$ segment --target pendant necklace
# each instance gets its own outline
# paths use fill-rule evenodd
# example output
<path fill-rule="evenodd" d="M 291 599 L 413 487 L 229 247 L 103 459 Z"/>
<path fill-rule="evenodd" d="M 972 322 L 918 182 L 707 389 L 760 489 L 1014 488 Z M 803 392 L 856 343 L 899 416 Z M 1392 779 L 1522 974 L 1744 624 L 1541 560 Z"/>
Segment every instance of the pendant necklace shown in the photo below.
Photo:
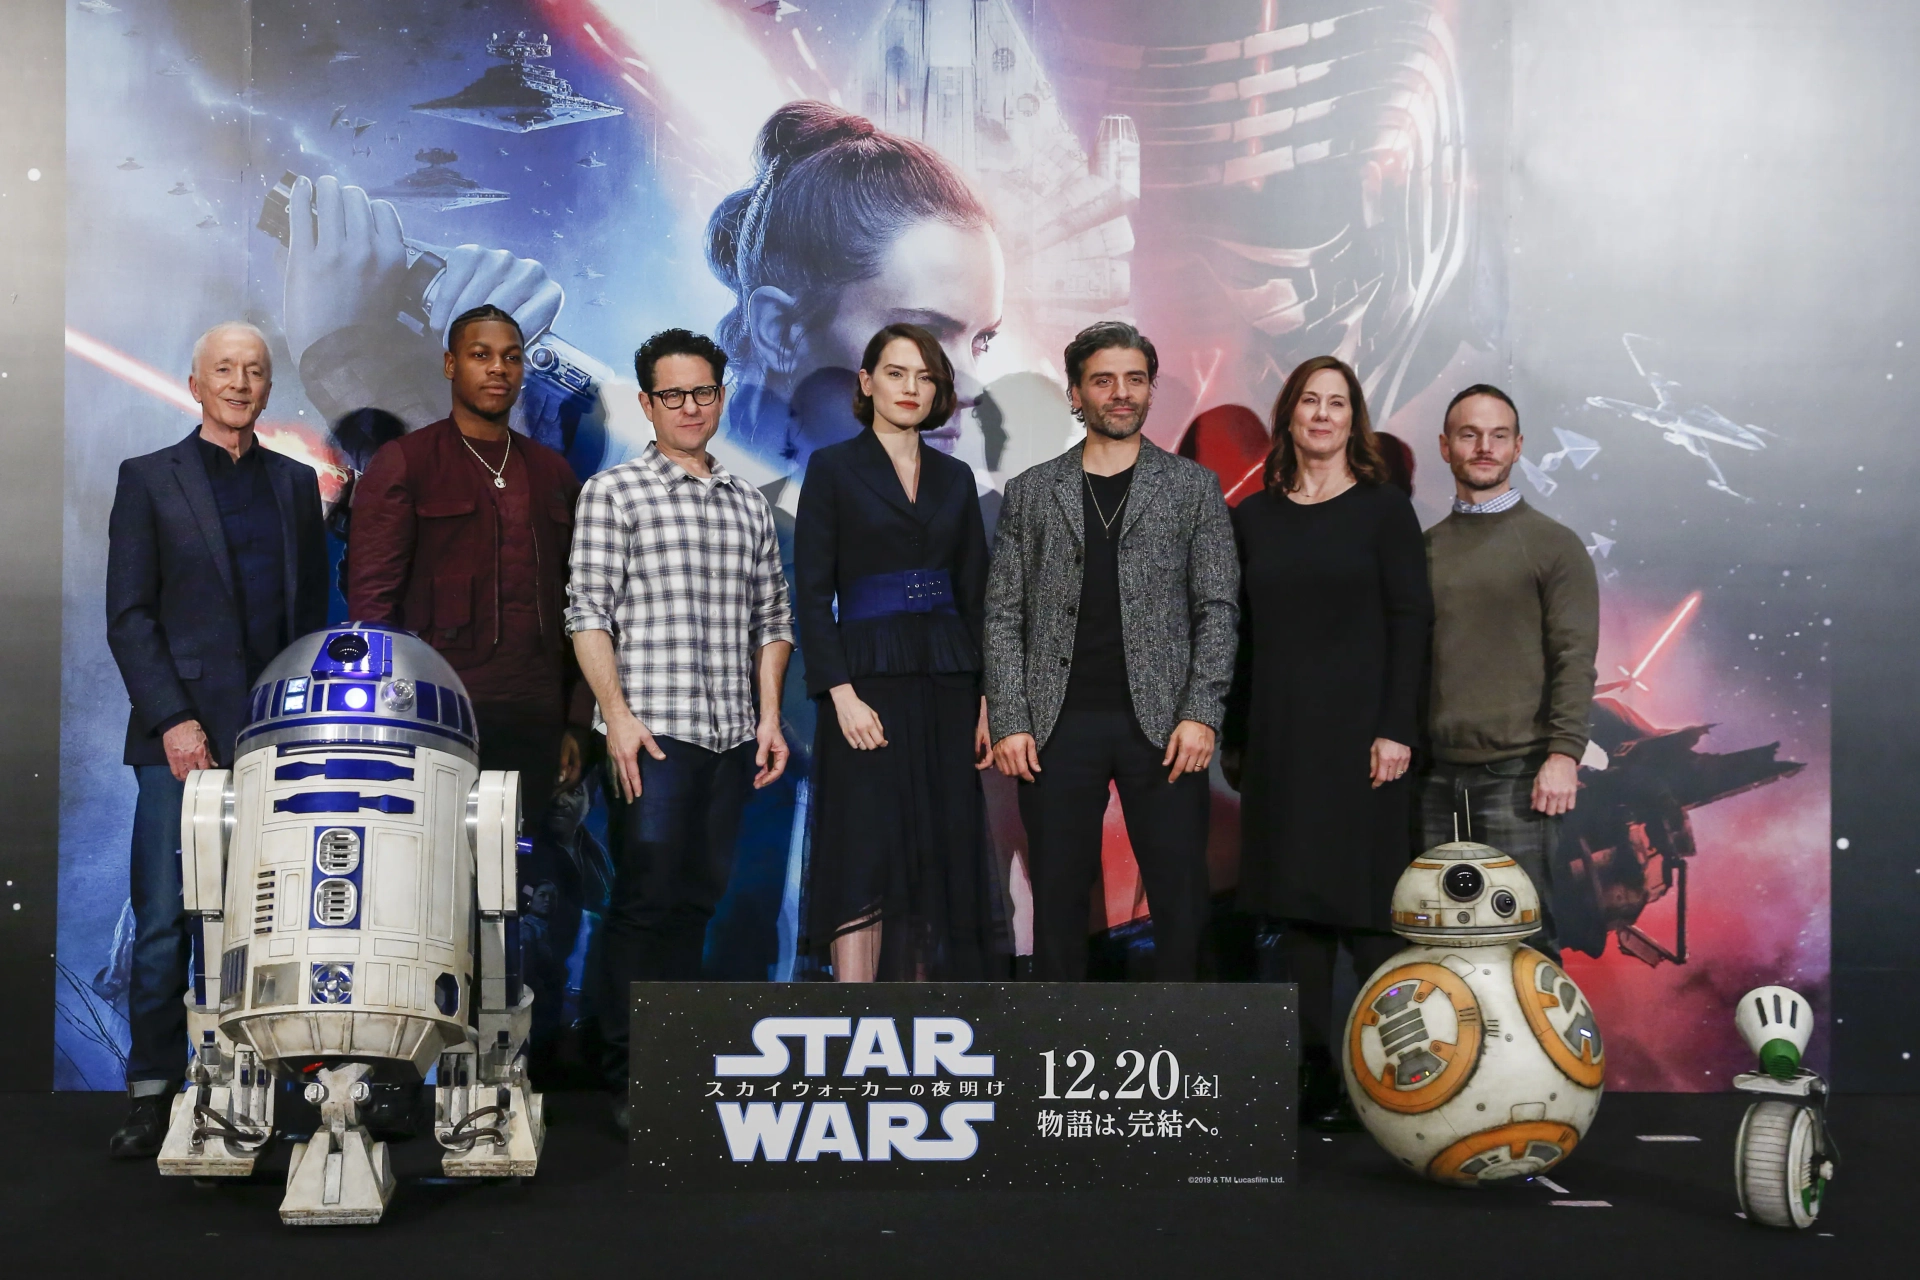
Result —
<path fill-rule="evenodd" d="M 1094 506 L 1104 532 L 1110 535 L 1114 522 L 1119 519 L 1131 493 L 1132 479 L 1130 475 L 1126 489 L 1111 518 L 1106 516 L 1092 487 L 1089 474 L 1083 470 L 1083 480 L 1086 484 L 1088 495 Z"/>
<path fill-rule="evenodd" d="M 506 486 L 503 473 L 511 454 L 512 433 L 510 430 L 507 436 L 507 446 L 501 465 L 497 470 L 489 465 L 486 460 L 471 444 L 462 432 L 461 441 L 492 477 L 493 487 L 503 490 Z"/>

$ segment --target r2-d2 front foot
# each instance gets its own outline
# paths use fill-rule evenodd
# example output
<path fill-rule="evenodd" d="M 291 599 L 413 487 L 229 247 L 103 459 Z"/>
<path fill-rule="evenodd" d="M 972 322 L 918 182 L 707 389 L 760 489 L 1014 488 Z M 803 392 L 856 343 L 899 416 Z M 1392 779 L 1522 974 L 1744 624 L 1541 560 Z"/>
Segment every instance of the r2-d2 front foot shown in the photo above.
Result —
<path fill-rule="evenodd" d="M 269 1071 L 249 1047 L 218 1044 L 215 1031 L 209 1026 L 198 1049 L 186 1089 L 173 1096 L 168 1130 L 156 1161 L 162 1175 L 203 1178 L 224 1177 L 245 1178 L 252 1174 L 257 1157 L 274 1135 L 274 1095 Z"/>
<path fill-rule="evenodd" d="M 357 1062 L 318 1071 L 306 1088 L 306 1098 L 320 1107 L 322 1121 L 308 1142 L 294 1144 L 280 1216 L 286 1225 L 371 1225 L 379 1223 L 395 1185 L 385 1143 L 374 1141 L 360 1119 L 360 1108 L 372 1095 L 365 1077 L 371 1070 L 369 1064 Z"/>
<path fill-rule="evenodd" d="M 527 1073 L 525 1049 L 530 1029 L 533 994 L 523 989 L 512 1009 L 481 1010 L 478 1044 L 443 1054 L 438 1063 L 433 1134 L 444 1150 L 442 1170 L 449 1177 L 527 1177 L 536 1173 L 545 1133 L 542 1096 L 532 1091 Z"/>

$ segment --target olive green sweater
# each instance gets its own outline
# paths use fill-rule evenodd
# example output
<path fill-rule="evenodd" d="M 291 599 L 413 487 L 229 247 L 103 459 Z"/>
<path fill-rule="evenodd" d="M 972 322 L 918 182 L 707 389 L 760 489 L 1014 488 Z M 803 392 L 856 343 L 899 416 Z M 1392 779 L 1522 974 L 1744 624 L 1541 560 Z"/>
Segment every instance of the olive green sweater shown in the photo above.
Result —
<path fill-rule="evenodd" d="M 1451 514 L 1426 533 L 1435 615 L 1429 721 L 1432 748 L 1439 761 L 1460 764 L 1488 763 L 1547 751 L 1580 759 L 1587 745 L 1598 636 L 1598 592 L 1594 565 L 1577 534 L 1522 502 L 1495 514 Z"/>

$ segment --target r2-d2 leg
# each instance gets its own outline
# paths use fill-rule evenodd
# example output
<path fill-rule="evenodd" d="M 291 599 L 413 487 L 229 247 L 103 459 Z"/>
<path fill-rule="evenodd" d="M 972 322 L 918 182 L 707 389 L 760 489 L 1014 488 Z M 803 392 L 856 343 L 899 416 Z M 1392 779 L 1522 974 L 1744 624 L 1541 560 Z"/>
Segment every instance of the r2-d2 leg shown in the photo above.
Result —
<path fill-rule="evenodd" d="M 518 838 L 518 773 L 483 773 L 475 794 L 474 824 L 476 860 L 475 889 L 479 904 L 479 1004 L 476 1042 L 443 1054 L 438 1061 L 434 1131 L 445 1152 L 441 1166 L 449 1177 L 533 1176 L 545 1135 L 542 1098 L 531 1090 L 525 1062 L 534 996 L 520 982 L 517 906 L 518 856 L 531 850 L 531 842 Z"/>

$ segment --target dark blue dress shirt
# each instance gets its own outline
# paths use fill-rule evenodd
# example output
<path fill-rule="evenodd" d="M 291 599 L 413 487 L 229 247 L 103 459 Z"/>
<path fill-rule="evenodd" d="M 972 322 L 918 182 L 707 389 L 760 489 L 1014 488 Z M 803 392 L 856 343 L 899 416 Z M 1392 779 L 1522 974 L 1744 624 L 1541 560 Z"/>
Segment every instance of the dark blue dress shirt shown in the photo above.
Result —
<path fill-rule="evenodd" d="M 198 444 L 217 505 L 232 566 L 239 616 L 244 619 L 247 678 L 249 685 L 291 639 L 286 633 L 285 552 L 281 515 L 260 449 L 252 445 L 237 461 L 223 448 L 200 438 Z"/>

